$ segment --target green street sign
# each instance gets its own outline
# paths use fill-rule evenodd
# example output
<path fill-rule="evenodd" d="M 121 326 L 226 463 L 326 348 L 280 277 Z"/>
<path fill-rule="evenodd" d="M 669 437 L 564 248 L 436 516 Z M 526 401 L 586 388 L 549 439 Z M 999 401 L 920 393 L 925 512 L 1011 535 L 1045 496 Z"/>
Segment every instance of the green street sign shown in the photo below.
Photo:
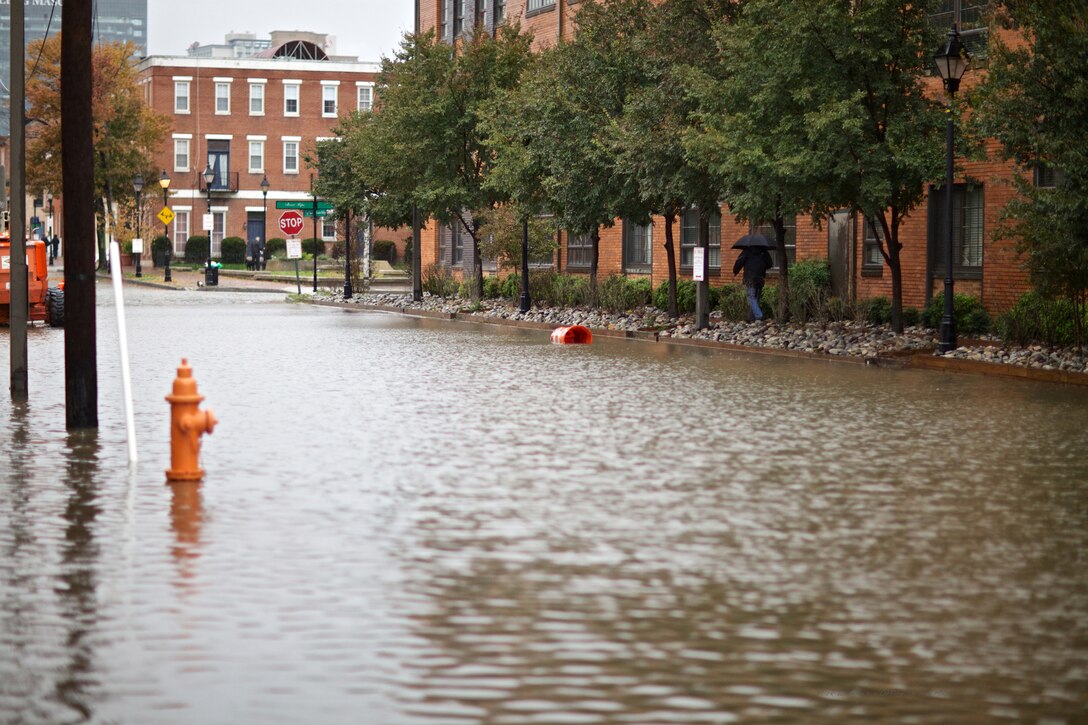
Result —
<path fill-rule="evenodd" d="M 276 209 L 308 210 L 312 212 L 314 205 L 313 201 L 298 200 L 300 201 L 291 200 L 287 201 L 276 201 Z M 318 201 L 317 206 L 318 210 L 329 210 L 333 209 L 333 203 L 325 201 Z"/>
<path fill-rule="evenodd" d="M 330 216 L 334 214 L 333 208 L 323 208 L 319 207 L 317 211 L 317 216 L 320 217 Z M 314 217 L 314 212 L 312 207 L 301 210 L 305 217 Z"/>

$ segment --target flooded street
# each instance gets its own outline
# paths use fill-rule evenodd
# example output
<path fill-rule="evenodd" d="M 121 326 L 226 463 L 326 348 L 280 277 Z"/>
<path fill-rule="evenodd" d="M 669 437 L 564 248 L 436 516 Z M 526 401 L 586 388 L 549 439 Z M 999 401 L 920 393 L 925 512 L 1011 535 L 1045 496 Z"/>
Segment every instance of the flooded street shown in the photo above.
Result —
<path fill-rule="evenodd" d="M 1083 723 L 1088 687 L 1088 390 L 1065 386 L 867 367 L 603 339 L 590 346 L 554 346 L 545 332 L 284 304 L 282 295 L 125 289 L 140 464 L 128 471 L 114 316 L 108 286 L 99 285 L 99 432 L 69 436 L 64 429 L 63 331 L 36 326 L 29 334 L 30 405 L 0 404 L 0 723 L 415 723 L 1042 722 Z M 169 456 L 167 395 L 183 355 L 221 424 L 203 442 L 204 485 L 165 485 Z M 0 373 L 9 381 L 9 331 L 0 328 Z"/>

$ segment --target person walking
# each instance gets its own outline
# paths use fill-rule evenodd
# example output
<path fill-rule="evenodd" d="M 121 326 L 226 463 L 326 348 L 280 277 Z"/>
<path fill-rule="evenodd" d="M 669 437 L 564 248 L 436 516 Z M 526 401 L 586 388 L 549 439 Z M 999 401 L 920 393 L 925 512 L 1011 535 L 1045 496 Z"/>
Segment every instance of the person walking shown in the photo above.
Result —
<path fill-rule="evenodd" d="M 765 247 L 752 247 L 743 248 L 734 265 L 733 270 L 734 276 L 744 269 L 743 281 L 746 289 L 746 295 L 750 310 L 749 321 L 760 321 L 764 316 L 759 304 L 759 300 L 764 286 L 766 273 L 773 263 L 769 253 Z"/>
<path fill-rule="evenodd" d="M 49 263 L 53 264 L 59 256 L 60 240 L 59 236 L 55 231 L 49 243 L 50 257 Z"/>

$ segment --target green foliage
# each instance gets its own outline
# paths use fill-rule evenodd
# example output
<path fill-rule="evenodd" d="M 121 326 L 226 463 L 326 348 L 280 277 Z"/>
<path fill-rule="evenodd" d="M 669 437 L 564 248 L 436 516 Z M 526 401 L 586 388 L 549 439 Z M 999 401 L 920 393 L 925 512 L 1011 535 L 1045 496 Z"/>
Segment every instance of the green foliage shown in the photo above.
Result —
<path fill-rule="evenodd" d="M 676 287 L 677 309 L 679 314 L 693 313 L 695 309 L 696 291 L 695 281 L 688 279 L 678 279 Z M 652 293 L 652 304 L 659 309 L 667 312 L 668 306 L 668 283 L 666 279 Z"/>
<path fill-rule="evenodd" d="M 601 308 L 612 313 L 622 313 L 650 303 L 651 289 L 649 280 L 645 278 L 638 278 L 632 279 L 621 275 L 611 274 L 598 286 L 598 303 Z"/>
<path fill-rule="evenodd" d="M 431 264 L 422 270 L 422 290 L 434 296 L 446 298 L 457 296 L 459 289 L 459 282 L 454 278 L 450 269 L 444 266 Z"/>
<path fill-rule="evenodd" d="M 884 325 L 890 323 L 891 317 L 891 300 L 883 296 L 878 296 L 859 302 L 859 315 L 866 321 L 872 324 L 879 325 Z"/>
<path fill-rule="evenodd" d="M 826 317 L 826 303 L 831 295 L 831 273 L 827 262 L 823 260 L 805 260 L 794 264 L 791 269 L 787 305 L 792 319 L 802 324 L 806 323 L 812 319 Z"/>
<path fill-rule="evenodd" d="M 373 259 L 386 261 L 393 265 L 396 261 L 396 246 L 394 242 L 389 240 L 377 240 L 373 242 L 371 255 Z"/>
<path fill-rule="evenodd" d="M 500 284 L 500 296 L 507 299 L 516 299 L 520 294 L 520 289 L 521 279 L 519 274 L 510 274 L 503 278 Z"/>
<path fill-rule="evenodd" d="M 585 307 L 590 301 L 590 290 L 587 276 L 559 274 L 549 268 L 540 270 L 530 270 L 529 280 L 530 284 L 530 296 L 535 304 L 563 307 Z M 516 299 L 520 294 L 520 277 L 516 274 L 508 276 L 504 282 L 504 295 Z M 512 294 L 506 295 L 507 289 L 513 289 Z"/>
<path fill-rule="evenodd" d="M 760 307 L 763 312 L 766 319 L 773 319 L 778 308 L 780 290 L 777 285 L 767 285 L 764 288 L 760 297 Z"/>
<path fill-rule="evenodd" d="M 1011 37 L 1027 37 L 1030 42 L 1009 41 L 1004 33 L 991 33 L 989 68 L 976 99 L 977 112 L 973 117 L 983 134 L 998 140 L 1002 155 L 1016 162 L 1025 173 L 1017 178 L 1018 194 L 1004 207 L 997 237 L 1013 239 L 1037 291 L 1047 298 L 1065 298 L 1075 309 L 1072 319 L 1076 344 L 1084 344 L 1087 330 L 1082 323 L 1088 310 L 1088 156 L 1084 152 L 1084 132 L 1088 125 L 1088 27 L 1083 0 L 1019 0 L 994 4 L 999 25 L 1018 30 Z M 1054 187 L 1036 187 L 1029 176 L 1039 167 L 1057 172 Z"/>
<path fill-rule="evenodd" d="M 312 237 L 302 240 L 302 249 L 304 254 L 307 254 L 316 259 L 316 258 L 325 254 L 325 242 L 318 238 Z"/>
<path fill-rule="evenodd" d="M 726 319 L 736 321 L 746 321 L 750 311 L 747 300 L 745 286 L 738 284 L 728 284 L 720 289 L 718 307 Z"/>
<path fill-rule="evenodd" d="M 905 326 L 918 326 L 921 322 L 922 315 L 919 309 L 912 307 L 904 307 L 902 314 L 902 319 Z"/>
<path fill-rule="evenodd" d="M 286 255 L 286 240 L 282 238 L 274 237 L 266 240 L 266 245 L 265 252 L 267 256 L 280 258 Z"/>
<path fill-rule="evenodd" d="M 985 333 L 989 331 L 991 324 L 990 316 L 978 298 L 970 295 L 956 293 L 953 299 L 953 317 L 957 335 L 969 335 Z M 944 314 L 944 297 L 942 292 L 934 296 L 926 307 L 922 315 L 923 320 L 926 326 L 933 329 L 939 329 L 941 320 Z"/>
<path fill-rule="evenodd" d="M 197 235 L 188 237 L 185 246 L 184 261 L 188 263 L 203 263 L 207 260 L 209 251 L 209 237 L 201 235 Z"/>
<path fill-rule="evenodd" d="M 346 241 L 342 240 L 338 240 L 333 243 L 331 255 L 333 260 L 339 261 L 343 259 L 346 253 Z"/>
<path fill-rule="evenodd" d="M 221 245 L 221 259 L 224 264 L 245 264 L 246 248 L 247 244 L 246 240 L 236 236 L 232 236 L 223 238 Z"/>
<path fill-rule="evenodd" d="M 494 276 L 490 276 L 484 278 L 484 299 L 495 299 L 502 296 L 503 289 L 503 281 L 499 278 Z"/>
<path fill-rule="evenodd" d="M 1021 297 L 1010 310 L 998 316 L 994 323 L 994 330 L 1006 342 L 1022 345 L 1039 342 L 1052 346 L 1063 346 L 1075 343 L 1076 316 L 1077 312 L 1073 304 L 1069 300 L 1058 298 L 1047 298 L 1036 292 L 1029 292 Z M 1088 324 L 1088 320 L 1082 320 L 1082 326 Z"/>
<path fill-rule="evenodd" d="M 153 264 L 156 266 L 164 266 L 166 255 L 170 247 L 170 239 L 164 235 L 158 235 L 151 241 L 151 249 Z"/>

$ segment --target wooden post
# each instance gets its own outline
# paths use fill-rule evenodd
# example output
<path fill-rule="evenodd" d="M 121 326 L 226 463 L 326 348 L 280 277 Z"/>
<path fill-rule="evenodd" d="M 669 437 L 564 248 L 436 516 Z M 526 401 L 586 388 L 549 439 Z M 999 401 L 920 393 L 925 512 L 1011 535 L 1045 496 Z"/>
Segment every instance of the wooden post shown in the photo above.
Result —
<path fill-rule="evenodd" d="M 66 323 L 64 328 L 65 352 L 66 424 L 68 430 L 98 427 L 97 404 L 97 370 L 94 251 L 96 247 L 94 213 L 92 110 L 92 0 L 63 0 L 64 31 L 62 35 L 61 93 L 62 132 L 63 213 L 65 236 L 64 270 Z"/>

